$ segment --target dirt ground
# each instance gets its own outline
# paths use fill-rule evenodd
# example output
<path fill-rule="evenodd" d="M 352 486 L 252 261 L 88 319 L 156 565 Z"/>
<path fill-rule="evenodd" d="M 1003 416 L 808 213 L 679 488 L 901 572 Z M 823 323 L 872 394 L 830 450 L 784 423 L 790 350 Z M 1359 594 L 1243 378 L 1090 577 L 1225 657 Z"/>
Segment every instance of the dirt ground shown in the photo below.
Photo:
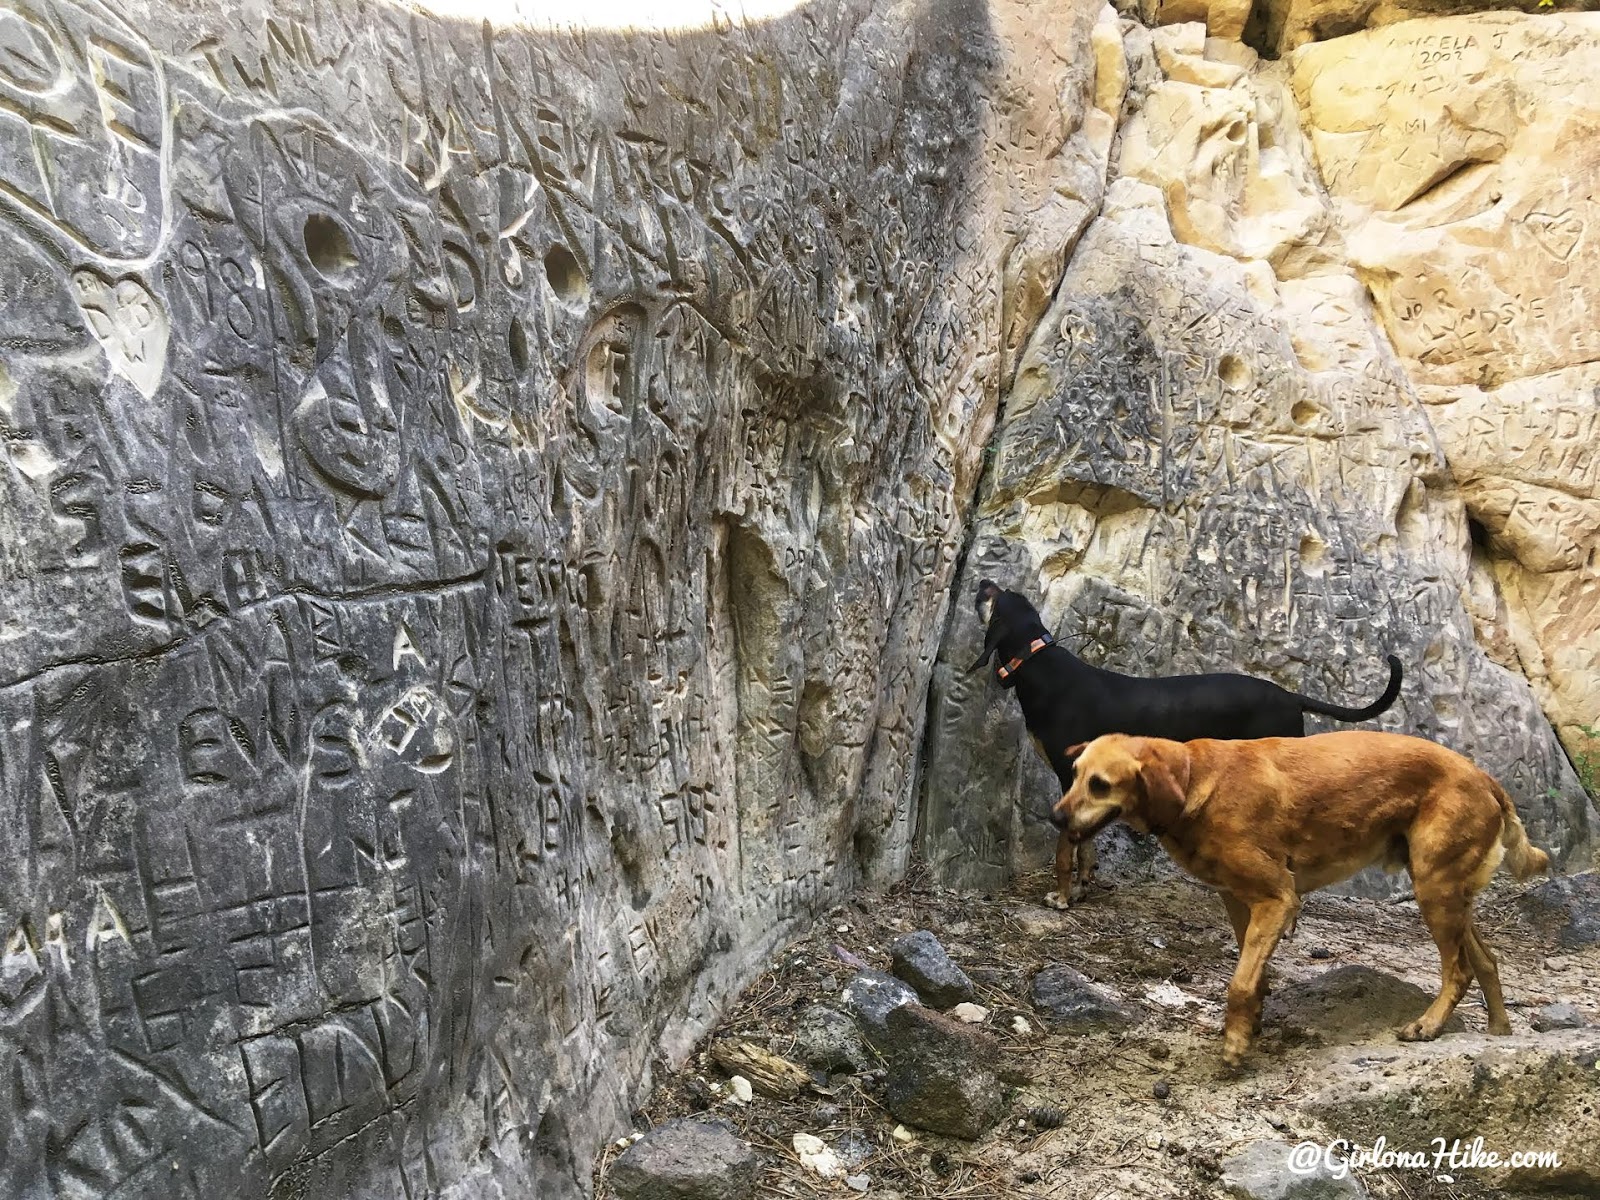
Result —
<path fill-rule="evenodd" d="M 1207 889 L 1183 879 L 1118 881 L 1065 914 L 1041 905 L 1051 883 L 1044 873 L 1020 877 L 1002 894 L 981 897 L 934 888 L 916 874 L 887 893 L 861 895 L 789 945 L 739 999 L 710 1038 L 746 1037 L 781 1055 L 792 1048 L 795 1016 L 812 1003 L 840 1007 L 840 994 L 853 972 L 834 947 L 887 971 L 889 941 L 913 929 L 931 929 L 978 986 L 978 1002 L 991 1010 L 983 1026 L 1031 1076 L 999 1126 L 974 1144 L 913 1130 L 909 1143 L 892 1136 L 899 1122 L 882 1107 L 882 1083 L 868 1074 L 835 1076 L 788 1101 L 761 1096 L 743 1107 L 727 1097 L 727 1079 L 704 1048 L 661 1084 L 638 1118 L 641 1130 L 674 1116 L 710 1112 L 726 1118 L 767 1157 L 759 1197 L 838 1197 L 862 1194 L 803 1170 L 791 1145 L 797 1131 L 866 1156 L 850 1170 L 869 1176 L 868 1200 L 965 1200 L 1050 1197 L 1065 1200 L 1219 1197 L 1219 1163 L 1262 1139 L 1327 1141 L 1347 1134 L 1320 1126 L 1296 1109 L 1332 1053 L 1370 1042 L 1396 1053 L 1395 1027 L 1419 1014 L 1425 1000 L 1324 996 L 1315 982 L 1332 969 L 1360 964 L 1436 992 L 1439 960 L 1412 901 L 1308 896 L 1295 932 L 1275 954 L 1264 1030 L 1242 1075 L 1226 1079 L 1219 1070 L 1222 1002 L 1237 952 L 1220 903 Z M 1498 956 L 1514 1030 L 1526 1033 L 1531 1010 L 1559 999 L 1575 1004 L 1591 1022 L 1600 1019 L 1600 952 L 1562 952 L 1511 903 L 1520 889 L 1502 876 L 1478 904 L 1479 927 Z M 1028 1000 L 1035 972 L 1067 963 L 1141 1008 L 1147 1019 L 1123 1033 L 1052 1033 Z M 1471 1200 L 1504 1193 L 1457 1178 L 1415 1170 L 1359 1173 L 1370 1195 L 1398 1200 Z M 1475 986 L 1457 1012 L 1467 1030 L 1484 1030 L 1485 1010 Z M 596 1166 L 597 1196 L 611 1200 L 604 1171 L 620 1149 L 611 1147 Z"/>

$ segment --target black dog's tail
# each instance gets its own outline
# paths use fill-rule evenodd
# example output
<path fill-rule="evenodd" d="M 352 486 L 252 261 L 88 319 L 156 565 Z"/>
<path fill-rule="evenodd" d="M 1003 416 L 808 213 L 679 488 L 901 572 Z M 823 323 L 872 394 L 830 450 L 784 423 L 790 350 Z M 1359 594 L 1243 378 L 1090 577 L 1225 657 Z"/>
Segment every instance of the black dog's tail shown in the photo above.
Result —
<path fill-rule="evenodd" d="M 1391 654 L 1386 656 L 1390 671 L 1389 682 L 1382 695 L 1374 702 L 1364 708 L 1352 708 L 1317 700 L 1294 693 L 1305 710 L 1348 722 L 1360 722 L 1369 720 L 1383 713 L 1394 703 L 1400 691 L 1402 678 L 1402 665 L 1397 657 Z"/>

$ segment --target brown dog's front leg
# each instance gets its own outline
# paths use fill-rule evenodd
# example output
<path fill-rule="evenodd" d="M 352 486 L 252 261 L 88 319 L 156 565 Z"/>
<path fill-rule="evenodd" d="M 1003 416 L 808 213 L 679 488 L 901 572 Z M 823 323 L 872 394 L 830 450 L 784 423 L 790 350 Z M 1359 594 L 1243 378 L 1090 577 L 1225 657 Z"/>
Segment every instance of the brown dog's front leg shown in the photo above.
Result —
<path fill-rule="evenodd" d="M 1223 890 L 1220 894 L 1236 939 L 1241 955 L 1245 947 L 1246 937 L 1250 922 L 1250 908 L 1231 893 Z M 1269 989 L 1267 972 L 1264 966 L 1260 973 L 1256 1001 L 1256 1014 L 1252 1023 L 1252 1035 L 1259 1035 L 1261 1027 L 1261 1011 Z"/>
<path fill-rule="evenodd" d="M 1045 898 L 1046 905 L 1059 910 L 1066 910 L 1074 897 L 1072 890 L 1073 865 L 1077 848 L 1069 839 L 1065 831 L 1059 834 L 1055 854 L 1055 870 L 1056 890 L 1048 893 Z"/>
<path fill-rule="evenodd" d="M 1262 984 L 1266 965 L 1297 908 L 1297 900 L 1292 890 L 1285 896 L 1275 896 L 1249 904 L 1249 921 L 1238 965 L 1228 988 L 1224 1036 L 1224 1068 L 1235 1070 L 1243 1060 L 1259 1017 L 1262 1004 Z"/>

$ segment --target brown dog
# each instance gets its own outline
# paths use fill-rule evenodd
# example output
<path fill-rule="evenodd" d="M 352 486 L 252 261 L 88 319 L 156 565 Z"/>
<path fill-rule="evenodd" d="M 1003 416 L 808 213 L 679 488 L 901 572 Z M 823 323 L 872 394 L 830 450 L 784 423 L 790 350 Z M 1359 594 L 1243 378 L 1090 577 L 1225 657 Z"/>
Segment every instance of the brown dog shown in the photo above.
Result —
<path fill-rule="evenodd" d="M 1505 857 L 1519 880 L 1548 868 L 1549 857 L 1530 845 L 1510 798 L 1495 780 L 1454 751 L 1414 737 L 1382 732 L 1341 731 L 1300 738 L 1176 742 L 1112 734 L 1068 751 L 1080 754 L 1072 787 L 1056 805 L 1051 818 L 1073 839 L 1086 839 L 1119 818 L 1137 831 L 1156 834 L 1174 859 L 1193 876 L 1219 890 L 1240 946 L 1240 958 L 1227 992 L 1223 1064 L 1237 1067 L 1259 1020 L 1267 961 L 1298 910 L 1299 896 L 1340 881 L 1373 863 L 1410 871 L 1419 908 L 1441 954 L 1442 991 L 1421 1017 L 1398 1032 L 1403 1041 L 1433 1039 L 1476 976 L 1486 1000 L 1491 1034 L 1510 1033 L 1495 960 L 1472 923 L 1472 902 Z"/>

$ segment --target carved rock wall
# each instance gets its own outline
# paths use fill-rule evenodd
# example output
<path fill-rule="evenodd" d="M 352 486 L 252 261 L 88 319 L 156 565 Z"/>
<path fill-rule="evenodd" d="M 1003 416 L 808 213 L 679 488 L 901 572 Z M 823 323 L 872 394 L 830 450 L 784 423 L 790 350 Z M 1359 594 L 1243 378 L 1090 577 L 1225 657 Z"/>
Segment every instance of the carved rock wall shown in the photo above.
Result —
<path fill-rule="evenodd" d="M 1096 12 L 1068 5 L 1048 23 L 969 0 L 806 5 L 764 21 L 642 33 L 500 27 L 374 3 L 102 4 L 95 0 L 21 0 L 0 9 L 0 836 L 0 1194 L 17 1197 L 566 1196 L 585 1194 L 594 1149 L 624 1126 L 658 1055 L 680 1055 L 785 931 L 868 879 L 897 875 L 911 850 L 913 771 L 948 587 L 995 403 L 1003 320 L 1028 328 L 1060 272 L 1060 242 L 1031 232 L 1070 204 L 1056 185 Z M 1000 270 L 1028 279 L 1037 299 L 999 304 Z M 1065 41 L 1051 71 L 1032 67 L 1053 38 Z"/>
<path fill-rule="evenodd" d="M 1594 815 L 1550 722 L 1581 752 L 1577 725 L 1600 715 L 1595 438 L 1592 199 L 1600 179 L 1590 127 L 1595 18 L 1496 16 L 1406 22 L 1305 47 L 1288 61 L 1270 62 L 1193 22 L 1151 29 L 1125 20 L 1112 76 L 1130 81 L 1111 160 L 1089 159 L 1103 197 L 1007 390 L 947 644 L 934 680 L 922 818 L 924 849 L 946 881 L 985 887 L 1047 858 L 1055 838 L 1043 819 L 1058 785 L 1028 744 L 1014 697 L 964 670 L 981 645 L 970 597 L 984 575 L 1038 595 L 1047 622 L 1085 659 L 1137 674 L 1240 668 L 1343 703 L 1364 703 L 1382 690 L 1384 652 L 1399 654 L 1408 671 L 1400 702 L 1380 724 L 1427 735 L 1465 752 L 1507 783 L 1536 840 L 1580 861 L 1593 848 Z"/>

